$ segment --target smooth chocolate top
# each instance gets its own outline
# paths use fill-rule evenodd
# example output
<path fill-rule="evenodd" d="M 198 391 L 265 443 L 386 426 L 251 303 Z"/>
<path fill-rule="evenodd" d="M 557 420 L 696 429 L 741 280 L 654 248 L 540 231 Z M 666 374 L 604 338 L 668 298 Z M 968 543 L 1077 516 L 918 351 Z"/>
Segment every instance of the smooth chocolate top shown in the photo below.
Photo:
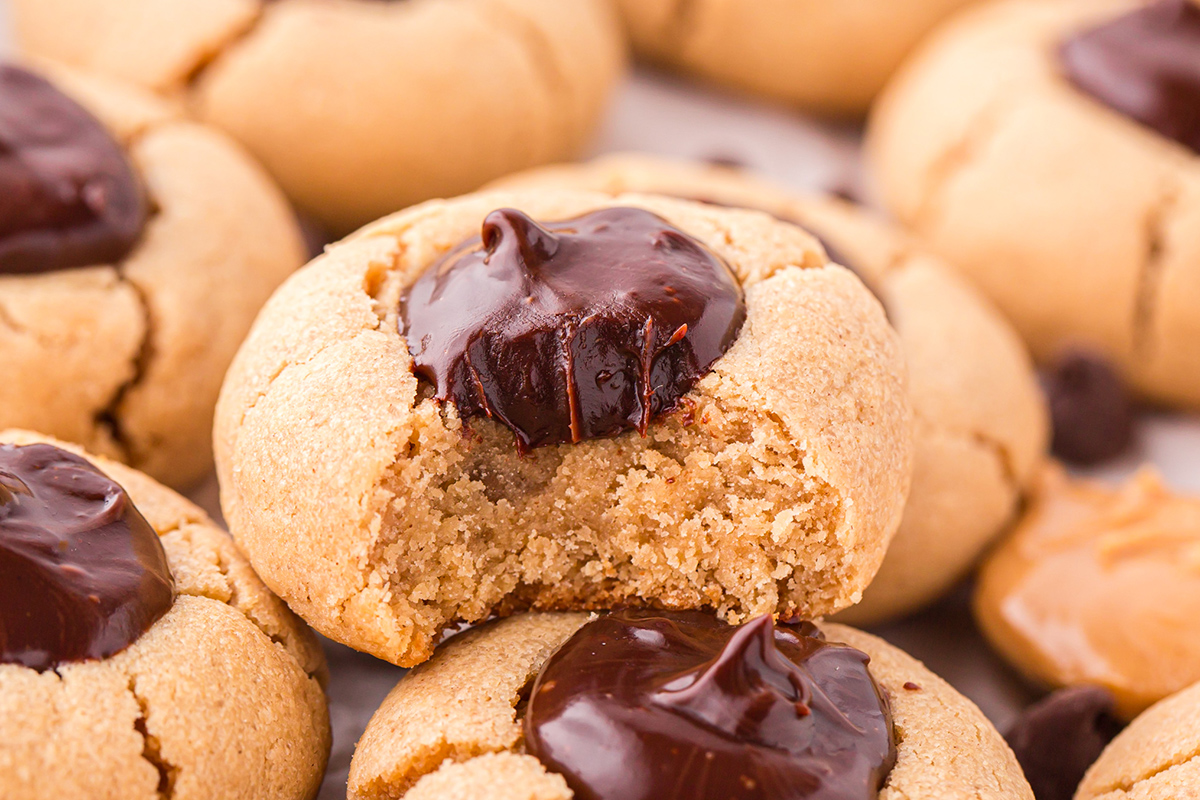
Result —
<path fill-rule="evenodd" d="M 768 615 L 736 628 L 704 613 L 617 612 L 585 625 L 545 664 L 532 689 L 524 723 L 527 750 L 550 769 L 563 775 L 578 800 L 786 800 L 793 798 L 875 800 L 897 756 L 888 701 L 867 670 L 867 655 L 845 645 L 826 642 L 818 629 L 809 623 L 775 626 Z"/>
<path fill-rule="evenodd" d="M 1063 71 L 1076 87 L 1113 109 L 1200 153 L 1200 7 L 1188 0 L 1158 0 L 1096 27 L 1075 34 L 1062 43 L 1059 53 Z"/>
<path fill-rule="evenodd" d="M 42 671 L 68 663 L 107 658 L 128 647 L 171 608 L 175 588 L 160 538 L 131 502 L 124 490 L 82 457 L 49 445 L 36 444 L 25 446 L 0 445 L 0 663 L 18 664 Z"/>
<path fill-rule="evenodd" d="M 32 273 L 118 262 L 128 254 L 140 236 L 148 214 L 141 188 L 120 146 L 92 115 L 41 77 L 15 66 L 0 64 L 0 274 Z"/>
<path fill-rule="evenodd" d="M 735 341 L 746 315 L 742 290 L 728 265 L 704 245 L 646 210 L 619 207 L 600 210 L 569 221 L 539 224 L 518 210 L 500 209 L 486 216 L 481 236 L 464 243 L 427 269 L 401 297 L 401 330 L 407 340 L 416 374 L 435 385 L 437 400 L 452 400 L 463 419 L 486 414 L 514 431 L 519 449 L 614 436 L 633 428 L 644 434 L 652 417 L 672 409 Z"/>

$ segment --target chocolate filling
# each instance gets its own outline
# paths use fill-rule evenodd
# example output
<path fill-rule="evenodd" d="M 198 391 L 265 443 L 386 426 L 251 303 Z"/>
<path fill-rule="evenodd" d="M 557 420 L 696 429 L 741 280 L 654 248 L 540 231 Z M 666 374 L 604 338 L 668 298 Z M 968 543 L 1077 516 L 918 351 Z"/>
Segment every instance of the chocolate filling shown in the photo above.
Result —
<path fill-rule="evenodd" d="M 875 800 L 895 762 L 896 752 L 889 704 L 867 669 L 868 656 L 850 647 L 828 642 L 811 623 L 775 626 L 768 615 L 736 628 L 700 612 L 617 612 L 585 625 L 547 661 L 534 684 L 524 721 L 527 750 L 550 769 L 563 775 L 578 800 L 785 800 L 797 798 Z"/>
<path fill-rule="evenodd" d="M 746 317 L 743 293 L 729 266 L 711 250 L 650 212 L 634 208 L 608 208 L 568 221 L 540 224 L 515 209 L 493 210 L 484 222 L 481 236 L 463 243 L 425 271 L 404 294 L 400 302 L 401 330 L 412 354 L 414 373 L 435 386 L 438 401 L 452 401 L 463 419 L 486 415 L 514 431 L 519 449 L 615 436 L 630 429 L 645 433 L 652 418 L 673 408 L 734 342 Z"/>
<path fill-rule="evenodd" d="M 175 588 L 159 537 L 133 504 L 124 490 L 83 458 L 48 444 L 22 446 L 0 445 L 0 663 L 12 663 L 43 671 L 68 663 L 108 658 L 132 644 L 172 607 Z"/>
<path fill-rule="evenodd" d="M 1188 0 L 1159 0 L 1096 27 L 1072 35 L 1060 45 L 1059 58 L 1066 76 L 1076 87 L 1099 102 L 1200 153 L 1200 7 Z"/>
<path fill-rule="evenodd" d="M 148 215 L 141 188 L 120 146 L 91 114 L 42 78 L 18 67 L 0 64 L 0 274 L 32 273 L 118 262 L 130 252 L 140 236 Z"/>

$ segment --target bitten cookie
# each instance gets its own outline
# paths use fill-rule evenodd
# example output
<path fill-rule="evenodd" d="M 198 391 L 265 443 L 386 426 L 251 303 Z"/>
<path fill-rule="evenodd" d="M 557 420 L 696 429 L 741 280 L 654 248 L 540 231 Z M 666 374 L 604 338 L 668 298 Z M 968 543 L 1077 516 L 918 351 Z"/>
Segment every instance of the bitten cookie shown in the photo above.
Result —
<path fill-rule="evenodd" d="M 283 197 L 258 166 L 219 132 L 177 118 L 162 104 L 138 90 L 55 69 L 44 77 L 12 65 L 0 66 L 0 210 L 0 425 L 38 429 L 120 460 L 178 487 L 193 483 L 212 469 L 212 416 L 223 375 L 263 301 L 304 259 L 300 233 Z"/>
<path fill-rule="evenodd" d="M 990 304 L 937 259 L 922 251 L 903 233 L 850 204 L 814 196 L 800 197 L 735 170 L 622 154 L 581 165 L 543 168 L 507 178 L 500 184 L 515 187 L 569 187 L 614 193 L 649 192 L 703 200 L 715 204 L 761 209 L 805 228 L 820 238 L 834 261 L 853 268 L 882 299 L 905 352 L 915 423 L 913 480 L 903 520 L 880 570 L 858 605 L 840 615 L 855 624 L 869 624 L 916 610 L 938 597 L 964 576 L 983 550 L 1011 519 L 1047 445 L 1047 417 L 1030 360 L 1017 336 Z"/>
<path fill-rule="evenodd" d="M 12 431 L 0 433 L 0 795 L 9 800 L 72 798 L 303 800 L 316 796 L 330 747 L 329 723 L 322 686 L 325 664 L 312 633 L 261 583 L 228 536 L 193 505 L 139 472 L 34 434 Z"/>
<path fill-rule="evenodd" d="M 733 621 L 764 612 L 820 616 L 855 603 L 877 569 L 901 514 L 911 470 L 911 415 L 900 346 L 877 301 L 849 271 L 827 264 L 814 238 L 767 215 L 648 196 L 545 191 L 485 193 L 422 205 L 368 227 L 298 273 L 269 302 L 227 377 L 217 416 L 217 447 L 223 506 L 230 528 L 266 582 L 324 634 L 404 666 L 424 661 L 445 626 L 514 610 L 595 607 L 624 602 L 716 609 Z"/>
<path fill-rule="evenodd" d="M 184 3 L 155 0 L 13 0 L 14 34 L 22 50 L 139 83 L 166 95 L 181 97 L 199 119 L 221 128 L 243 143 L 269 170 L 295 203 L 338 235 L 421 200 L 460 194 L 513 170 L 570 157 L 585 145 L 623 68 L 624 54 L 617 20 L 607 0 L 411 0 L 405 3 L 346 0 L 194 0 Z"/>
<path fill-rule="evenodd" d="M 675 0 L 618 0 L 618 4 L 638 53 L 651 61 L 728 86 L 824 113 L 847 115 L 861 115 L 905 56 L 936 23 L 974 0 L 845 0 L 836 3 L 819 0 L 706 0 L 686 3 Z"/>
<path fill-rule="evenodd" d="M 1193 110 L 1200 104 L 1200 7 L 1189 0 L 1009 0 L 968 13 L 940 31 L 907 66 L 879 102 L 868 134 L 868 147 L 887 206 L 934 249 L 971 278 L 1013 322 L 1040 360 L 1050 360 L 1066 347 L 1086 346 L 1107 355 L 1142 396 L 1179 406 L 1200 406 L 1200 323 L 1194 311 L 1200 299 L 1200 133 Z"/>
<path fill-rule="evenodd" d="M 1194 621 L 1200 610 L 1200 580 L 1196 579 L 1200 549 L 1200 500 L 1172 494 L 1154 473 L 1146 470 L 1116 490 L 1071 479 L 1057 466 L 1047 467 L 1018 526 L 987 560 L 980 572 L 974 608 L 980 625 L 992 645 L 1026 676 L 1045 686 L 1092 685 L 1108 689 L 1115 696 L 1117 713 L 1127 720 L 1160 699 L 1200 680 L 1200 631 Z"/>
<path fill-rule="evenodd" d="M 1200 683 L 1163 700 L 1139 716 L 1109 746 L 1087 773 L 1075 796 L 1076 800 L 1176 800 L 1200 796 Z"/>
<path fill-rule="evenodd" d="M 578 614 L 537 614 L 512 617 L 457 636 L 397 685 L 371 720 L 355 752 L 348 789 L 351 800 L 476 798 L 560 800 L 587 797 L 670 796 L 671 786 L 687 785 L 690 797 L 784 797 L 778 785 L 820 787 L 832 796 L 887 800 L 924 800 L 981 797 L 1002 800 L 1033 797 L 1006 743 L 973 704 L 908 655 L 877 638 L 837 624 L 772 626 L 766 617 L 733 630 L 702 614 L 644 615 L 621 613 L 599 618 Z"/>

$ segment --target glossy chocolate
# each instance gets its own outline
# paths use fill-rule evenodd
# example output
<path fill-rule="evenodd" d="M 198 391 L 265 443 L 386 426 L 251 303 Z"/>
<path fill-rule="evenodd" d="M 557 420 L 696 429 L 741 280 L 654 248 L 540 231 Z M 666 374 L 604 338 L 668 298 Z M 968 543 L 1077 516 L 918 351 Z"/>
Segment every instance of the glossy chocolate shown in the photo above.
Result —
<path fill-rule="evenodd" d="M 1067 78 L 1079 89 L 1109 107 L 1198 152 L 1200 148 L 1200 7 L 1189 0 L 1158 0 L 1098 26 L 1075 34 L 1063 42 L 1059 52 L 1061 64 Z"/>
<path fill-rule="evenodd" d="M 524 722 L 527 750 L 550 769 L 564 776 L 578 800 L 783 800 L 800 797 L 827 800 L 875 800 L 896 758 L 889 704 L 867 669 L 868 656 L 848 646 L 826 642 L 819 630 L 809 623 L 775 626 L 767 616 L 735 628 L 701 612 L 617 612 L 586 624 L 545 664 L 533 687 Z"/>
<path fill-rule="evenodd" d="M 1023 712 L 1012 725 L 1006 738 L 1024 772 L 1037 800 L 1072 800 L 1088 768 L 1096 761 L 1107 746 L 1120 732 L 1123 726 L 1114 715 L 1114 699 L 1111 693 L 1099 687 L 1079 686 L 1059 690 Z"/>
<path fill-rule="evenodd" d="M 0 274 L 32 273 L 118 262 L 129 253 L 141 235 L 148 211 L 140 187 L 121 148 L 94 117 L 43 79 L 19 67 L 0 64 Z"/>
<path fill-rule="evenodd" d="M 735 341 L 746 315 L 742 291 L 730 268 L 711 250 L 648 211 L 632 208 L 609 208 L 563 222 L 540 224 L 518 211 L 505 208 L 488 214 L 480 237 L 464 243 L 426 270 L 401 297 L 401 329 L 412 353 L 414 373 L 436 386 L 436 399 L 453 401 L 463 419 L 485 415 L 513 429 L 520 449 L 613 436 L 634 428 L 644 434 L 652 417 L 672 409 Z"/>
<path fill-rule="evenodd" d="M 107 658 L 129 646 L 170 609 L 174 595 L 173 581 L 159 537 L 130 501 L 124 490 L 82 457 L 49 445 L 37 444 L 25 446 L 0 445 L 0 663 L 18 664 L 41 671 L 69 663 Z"/>
<path fill-rule="evenodd" d="M 1134 440 L 1134 404 L 1115 368 L 1103 356 L 1083 350 L 1071 350 L 1062 354 L 1042 370 L 1041 378 L 1050 410 L 1053 430 L 1051 450 L 1060 459 L 1079 466 L 1093 466 L 1118 457 L 1130 449 Z"/>

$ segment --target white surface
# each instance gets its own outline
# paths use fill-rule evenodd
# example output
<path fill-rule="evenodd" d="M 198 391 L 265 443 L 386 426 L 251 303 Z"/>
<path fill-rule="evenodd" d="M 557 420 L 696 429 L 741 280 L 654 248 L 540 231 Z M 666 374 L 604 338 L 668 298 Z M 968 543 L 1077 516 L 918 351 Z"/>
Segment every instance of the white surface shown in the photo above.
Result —
<path fill-rule="evenodd" d="M 858 185 L 857 130 L 808 121 L 786 111 L 698 89 L 658 75 L 637 74 L 624 86 L 598 140 L 596 152 L 639 150 L 675 156 L 732 157 L 785 184 L 800 189 Z M 881 629 L 880 633 L 917 656 L 971 697 L 1002 728 L 1032 695 L 987 649 L 970 621 L 964 588 L 937 607 L 913 619 Z M 321 800 L 341 800 L 352 748 L 368 718 L 402 671 L 337 645 L 327 645 L 333 677 L 329 691 L 335 735 L 335 750 Z M 1131 472 L 1143 460 L 1156 464 L 1172 485 L 1182 490 L 1200 492 L 1200 419 L 1157 413 L 1142 419 L 1139 452 L 1097 474 L 1113 481 Z M 215 512 L 216 491 L 211 485 L 196 494 L 196 500 Z M 8 37 L 4 16 L 7 3 L 0 0 L 0 54 Z"/>

